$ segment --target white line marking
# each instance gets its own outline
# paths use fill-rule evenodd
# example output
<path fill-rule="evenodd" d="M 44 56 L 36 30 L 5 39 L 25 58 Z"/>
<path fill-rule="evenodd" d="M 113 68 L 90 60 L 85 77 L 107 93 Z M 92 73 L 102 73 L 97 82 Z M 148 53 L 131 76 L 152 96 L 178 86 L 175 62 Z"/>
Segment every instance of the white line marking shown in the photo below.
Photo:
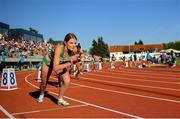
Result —
<path fill-rule="evenodd" d="M 78 85 L 74 86 L 70 86 L 70 88 L 78 88 L 82 86 L 76 86 Z"/>
<path fill-rule="evenodd" d="M 161 76 L 159 75 L 165 76 L 163 75 L 170 76 L 176 76 L 174 75 L 173 75 L 171 71 L 171 73 L 165 72 L 167 73 L 163 73 L 158 71 L 155 71 L 159 73 L 157 74 L 155 74 L 151 72 L 145 72 L 145 70 L 138 70 L 134 71 L 130 70 L 117 70 L 114 72 L 112 73 L 127 73 L 128 72 L 130 74 L 138 74 L 136 73 L 141 74 L 150 74 L 156 76 Z M 107 72 L 109 71 L 105 71 L 103 72 Z M 144 72 L 139 72 L 142 71 Z M 175 74 L 176 74 L 176 73 L 175 72 Z"/>
<path fill-rule="evenodd" d="M 140 79 L 136 79 L 124 77 L 111 76 L 107 75 L 109 76 L 105 75 L 99 74 L 88 73 L 89 75 L 93 75 L 106 77 L 115 78 L 127 80 L 135 80 L 139 81 L 152 82 L 162 83 L 173 84 L 180 84 L 176 82 L 174 82 L 160 81 L 148 80 Z"/>
<path fill-rule="evenodd" d="M 7 116 L 12 119 L 15 119 L 15 117 L 13 116 L 0 105 L 0 110 L 2 110 L 5 114 Z"/>
<path fill-rule="evenodd" d="M 129 95 L 133 96 L 146 98 L 151 99 L 160 100 L 170 102 L 176 103 L 180 103 L 180 101 L 176 100 L 174 100 L 163 98 L 149 96 L 136 94 L 132 93 L 123 92 L 112 90 L 100 88 L 95 87 L 91 86 L 83 85 L 75 83 L 70 82 L 72 83 L 70 84 L 78 85 L 82 87 L 84 87 L 98 90 L 110 92 L 121 94 Z M 56 78 L 52 77 L 50 78 L 57 80 Z M 88 78 L 91 80 L 93 79 Z"/>
<path fill-rule="evenodd" d="M 139 77 L 142 77 L 142 76 L 138 75 L 130 74 L 124 74 L 116 72 L 109 72 L 105 71 L 102 73 L 111 74 L 118 74 L 128 76 L 132 75 L 131 76 Z M 164 76 L 165 77 L 159 76 L 158 77 L 158 78 L 167 79 L 179 80 L 179 78 L 172 78 Z M 148 75 L 143 75 L 143 76 L 144 77 L 153 78 L 157 78 L 157 76 L 153 76 L 150 74 L 151 75 L 146 76 Z"/>
<path fill-rule="evenodd" d="M 123 92 L 112 90 L 100 88 L 95 87 L 91 86 L 81 85 L 82 84 L 71 83 L 75 85 L 80 85 L 80 86 L 88 88 L 93 89 L 104 91 L 116 93 L 121 94 L 129 95 L 133 96 L 146 98 L 151 99 L 159 100 L 164 101 L 176 103 L 180 103 L 180 101 L 168 99 L 156 97 L 149 96 L 136 94 L 131 93 Z"/>
<path fill-rule="evenodd" d="M 37 110 L 24 112 L 12 113 L 12 115 L 26 114 L 34 113 L 43 112 L 49 111 L 60 110 L 72 108 L 76 108 L 80 107 L 89 106 L 84 104 L 82 105 L 78 105 L 65 107 L 61 107 L 48 109 Z"/>
<path fill-rule="evenodd" d="M 108 111 L 113 112 L 119 114 L 120 114 L 134 118 L 142 119 L 143 118 L 135 115 L 133 115 L 126 113 L 111 109 L 97 105 L 90 103 L 82 101 L 72 98 L 65 96 L 64 97 L 70 100 L 77 101 L 75 102 L 83 103 L 83 104 L 98 108 Z M 27 79 L 27 77 L 28 77 L 34 73 L 32 73 L 28 75 L 25 77 L 25 82 L 26 82 L 32 86 L 39 89 L 39 87 L 37 87 L 37 86 L 30 83 Z M 55 95 L 59 95 L 58 94 L 51 91 L 48 92 Z"/>
<path fill-rule="evenodd" d="M 107 75 L 109 76 L 101 74 L 87 73 L 90 75 L 97 75 L 98 76 L 99 75 L 100 76 L 114 78 L 119 78 L 117 79 L 121 78 L 119 79 L 130 80 L 135 80 L 140 81 L 153 82 L 161 83 L 174 84 L 179 84 L 176 82 L 162 81 L 153 80 L 149 80 L 145 79 L 147 80 L 143 79 L 138 79 L 140 78 L 137 79 L 124 77 L 118 76 L 111 76 Z M 173 79 L 179 81 L 180 79 Z"/>
<path fill-rule="evenodd" d="M 158 89 L 169 90 L 176 91 L 180 91 L 180 89 L 166 88 L 162 87 L 148 86 L 143 85 L 133 84 L 123 83 L 110 81 L 100 80 L 90 78 L 82 77 L 81 78 L 93 80 L 99 82 L 104 82 L 108 83 L 119 84 L 126 85 L 139 87 L 150 88 Z"/>

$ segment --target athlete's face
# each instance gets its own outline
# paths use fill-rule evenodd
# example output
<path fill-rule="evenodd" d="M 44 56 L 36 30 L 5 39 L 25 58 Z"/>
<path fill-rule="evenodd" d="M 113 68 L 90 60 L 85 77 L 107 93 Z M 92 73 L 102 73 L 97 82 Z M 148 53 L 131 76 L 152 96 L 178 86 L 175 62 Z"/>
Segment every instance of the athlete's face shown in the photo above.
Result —
<path fill-rule="evenodd" d="M 71 38 L 67 43 L 66 41 L 66 45 L 69 50 L 72 51 L 75 49 L 77 41 L 75 38 Z"/>
<path fill-rule="evenodd" d="M 80 52 L 81 50 L 81 48 L 77 48 L 77 52 Z"/>

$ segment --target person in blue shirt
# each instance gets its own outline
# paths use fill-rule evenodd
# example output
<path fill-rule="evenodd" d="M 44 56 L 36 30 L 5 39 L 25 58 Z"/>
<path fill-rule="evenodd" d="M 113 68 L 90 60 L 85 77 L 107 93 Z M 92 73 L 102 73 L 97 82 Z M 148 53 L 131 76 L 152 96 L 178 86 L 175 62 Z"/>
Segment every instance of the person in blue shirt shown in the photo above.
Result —
<path fill-rule="evenodd" d="M 19 62 L 19 69 L 21 70 L 24 65 L 25 59 L 23 55 L 20 55 Z"/>
<path fill-rule="evenodd" d="M 151 56 L 149 51 L 148 49 L 146 57 L 147 61 L 147 64 L 149 68 L 150 66 L 151 60 Z"/>

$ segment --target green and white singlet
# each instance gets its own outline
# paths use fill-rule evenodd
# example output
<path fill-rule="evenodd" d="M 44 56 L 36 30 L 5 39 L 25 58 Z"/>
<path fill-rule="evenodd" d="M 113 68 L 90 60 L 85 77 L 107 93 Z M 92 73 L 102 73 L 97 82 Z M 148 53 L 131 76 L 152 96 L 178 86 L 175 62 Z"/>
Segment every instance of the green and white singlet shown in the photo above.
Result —
<path fill-rule="evenodd" d="M 70 61 L 73 54 L 73 52 L 72 52 L 65 57 L 64 55 L 65 47 L 63 44 L 62 54 L 61 52 L 60 59 L 60 64 L 65 62 Z M 43 60 L 43 62 L 49 67 L 50 66 L 50 62 L 44 55 Z M 49 57 L 53 58 L 54 56 L 54 51 L 52 49 L 48 51 L 48 53 Z"/>

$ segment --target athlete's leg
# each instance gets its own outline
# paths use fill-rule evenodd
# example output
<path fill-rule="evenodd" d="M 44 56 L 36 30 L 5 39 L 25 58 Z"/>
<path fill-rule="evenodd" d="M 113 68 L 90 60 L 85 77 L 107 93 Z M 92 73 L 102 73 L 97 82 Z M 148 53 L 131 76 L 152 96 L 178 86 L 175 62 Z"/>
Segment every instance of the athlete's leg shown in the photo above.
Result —
<path fill-rule="evenodd" d="M 59 90 L 58 104 L 65 106 L 68 106 L 70 104 L 68 103 L 65 101 L 64 101 L 63 97 L 65 93 L 69 87 L 70 83 L 70 75 L 68 71 L 66 70 L 68 69 L 64 69 L 62 73 L 60 74 L 58 78 L 60 79 L 58 80 L 62 80 L 62 83 L 61 90 Z"/>
<path fill-rule="evenodd" d="M 43 102 L 44 96 L 44 95 L 48 81 L 52 72 L 52 67 L 48 67 L 43 61 L 42 64 L 41 73 L 42 71 L 41 76 L 42 80 L 41 78 L 40 89 L 40 95 L 38 99 L 36 100 L 39 102 Z"/>

